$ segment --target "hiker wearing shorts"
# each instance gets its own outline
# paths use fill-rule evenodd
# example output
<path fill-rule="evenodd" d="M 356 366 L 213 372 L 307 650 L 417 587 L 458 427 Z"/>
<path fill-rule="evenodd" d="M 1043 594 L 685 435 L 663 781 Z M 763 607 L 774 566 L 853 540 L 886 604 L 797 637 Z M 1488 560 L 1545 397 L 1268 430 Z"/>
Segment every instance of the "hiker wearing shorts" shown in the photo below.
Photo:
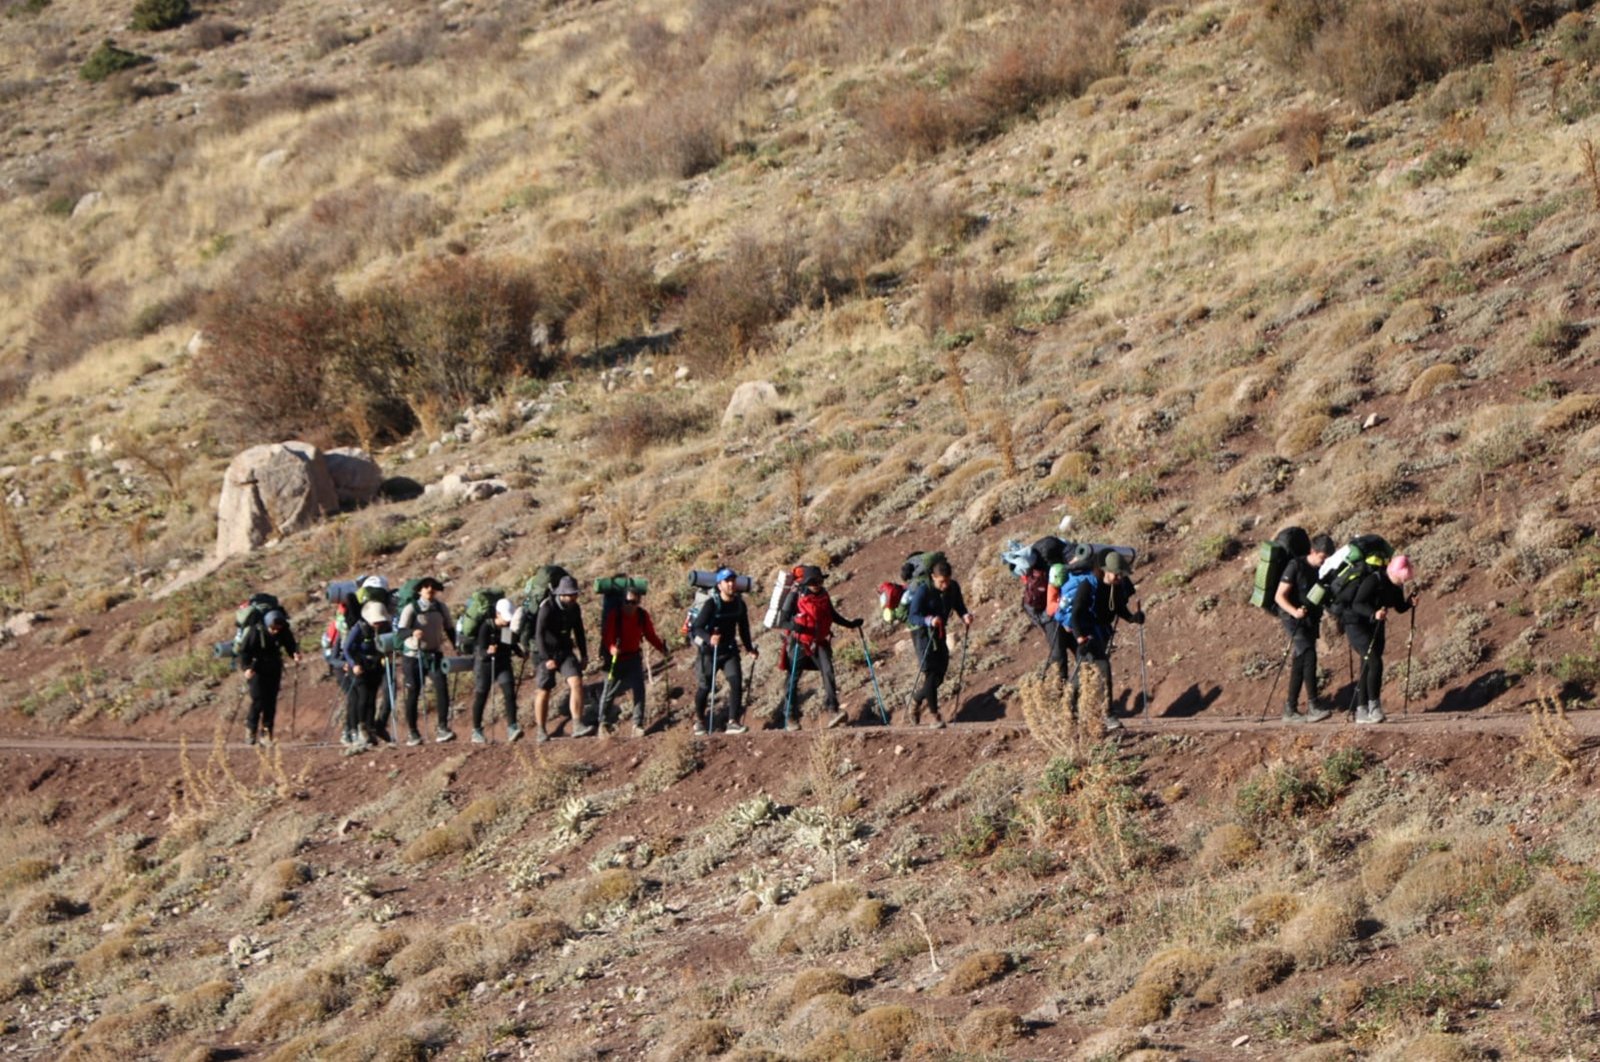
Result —
<path fill-rule="evenodd" d="M 547 719 L 549 700 L 559 678 L 564 679 L 568 688 L 574 737 L 585 737 L 597 733 L 597 726 L 583 719 L 585 709 L 582 677 L 588 663 L 586 635 L 577 601 L 580 591 L 575 579 L 568 574 L 560 579 L 552 593 L 539 607 L 534 618 L 535 681 L 534 710 L 537 741 L 548 740 Z"/>
<path fill-rule="evenodd" d="M 946 726 L 938 704 L 939 687 L 948 673 L 950 652 L 947 636 L 947 621 L 952 613 L 961 619 L 969 635 L 974 617 L 966 606 L 960 585 L 953 579 L 951 566 L 944 559 L 933 563 L 927 583 L 914 586 L 908 595 L 907 622 L 912 628 L 914 650 L 918 660 L 920 683 L 913 695 L 912 725 L 920 724 L 923 710 L 930 712 L 928 726 L 938 729 Z"/>

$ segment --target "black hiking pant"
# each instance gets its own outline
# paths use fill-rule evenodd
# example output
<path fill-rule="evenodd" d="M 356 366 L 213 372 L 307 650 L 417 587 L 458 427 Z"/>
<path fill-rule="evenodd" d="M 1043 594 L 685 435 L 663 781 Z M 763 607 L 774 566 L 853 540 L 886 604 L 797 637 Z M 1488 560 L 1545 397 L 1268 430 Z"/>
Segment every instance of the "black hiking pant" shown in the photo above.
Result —
<path fill-rule="evenodd" d="M 418 656 L 404 656 L 405 702 L 405 720 L 410 732 L 417 733 L 418 721 L 418 709 L 424 683 L 431 685 L 435 701 L 438 730 L 448 729 L 450 701 L 448 677 L 443 669 L 443 653 L 421 650 Z"/>
<path fill-rule="evenodd" d="M 913 645 L 919 664 L 920 681 L 913 695 L 914 702 L 925 703 L 928 708 L 935 713 L 939 712 L 938 699 L 939 687 L 947 675 L 950 662 L 949 645 L 942 639 L 937 637 L 927 628 L 913 628 Z"/>
<path fill-rule="evenodd" d="M 472 730 L 481 730 L 484 713 L 496 685 L 502 691 L 507 727 L 517 725 L 518 711 L 516 700 L 516 677 L 511 654 L 507 651 L 502 662 L 499 652 L 492 657 L 480 654 L 474 661 L 474 694 L 471 709 Z"/>
<path fill-rule="evenodd" d="M 823 710 L 830 713 L 839 711 L 836 677 L 831 645 L 816 644 L 808 650 L 803 643 L 796 642 L 800 649 L 792 665 L 798 668 L 808 659 L 815 665 L 821 683 L 823 698 Z"/>
<path fill-rule="evenodd" d="M 1289 616 L 1282 616 L 1281 621 L 1289 641 L 1290 655 L 1287 698 L 1285 712 L 1292 713 L 1296 711 L 1301 691 L 1305 690 L 1308 711 L 1316 707 L 1319 698 L 1318 677 L 1317 634 L 1315 628 L 1307 628 L 1304 622 Z"/>
<path fill-rule="evenodd" d="M 1381 699 L 1381 692 L 1384 674 L 1383 656 L 1385 648 L 1385 625 L 1345 620 L 1345 635 L 1358 660 L 1356 677 L 1357 705 L 1362 708 Z"/>
<path fill-rule="evenodd" d="M 259 729 L 269 733 L 274 731 L 276 708 L 282 681 L 282 668 L 258 668 L 247 681 L 250 702 L 246 724 L 248 734 L 255 735 Z"/>
<path fill-rule="evenodd" d="M 379 691 L 386 684 L 381 662 L 369 665 L 363 665 L 361 675 L 350 675 L 350 691 L 346 703 L 346 733 L 352 736 L 366 735 L 369 740 L 376 740 L 378 727 L 376 713 Z"/>
<path fill-rule="evenodd" d="M 736 650 L 729 651 L 718 649 L 715 653 L 715 671 L 721 671 L 726 692 L 724 717 L 731 723 L 743 723 L 743 680 L 741 654 Z M 714 675 L 712 646 L 701 646 L 697 662 L 698 683 L 694 703 L 696 719 L 714 729 L 716 720 L 706 718 Z"/>
<path fill-rule="evenodd" d="M 633 725 L 643 727 L 645 719 L 646 695 L 646 674 L 642 653 L 620 654 L 616 659 L 608 677 L 609 695 L 606 699 L 605 716 L 600 722 L 605 723 L 620 716 L 616 708 L 624 692 L 631 692 L 633 700 Z"/>

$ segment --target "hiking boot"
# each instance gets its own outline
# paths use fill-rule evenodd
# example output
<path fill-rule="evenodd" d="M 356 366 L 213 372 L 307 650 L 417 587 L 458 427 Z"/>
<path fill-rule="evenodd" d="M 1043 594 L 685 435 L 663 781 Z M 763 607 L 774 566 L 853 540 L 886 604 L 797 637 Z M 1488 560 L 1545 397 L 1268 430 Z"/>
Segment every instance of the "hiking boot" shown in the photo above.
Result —
<path fill-rule="evenodd" d="M 692 732 L 694 736 L 704 736 L 706 733 L 706 729 L 704 723 L 700 720 L 697 719 L 693 725 Z"/>
<path fill-rule="evenodd" d="M 940 712 L 936 709 L 930 708 L 928 721 L 925 725 L 931 729 L 944 729 L 946 724 Z"/>
<path fill-rule="evenodd" d="M 542 744 L 548 741 L 550 736 L 545 728 L 541 727 L 536 730 L 535 737 L 536 743 Z"/>
<path fill-rule="evenodd" d="M 1313 704 L 1308 710 L 1304 718 L 1306 723 L 1315 723 L 1331 718 L 1332 712 L 1320 706 Z"/>
<path fill-rule="evenodd" d="M 800 720 L 797 718 L 785 718 L 783 725 L 783 730 L 791 732 L 797 732 L 801 730 Z"/>
<path fill-rule="evenodd" d="M 470 739 L 473 744 L 487 744 L 488 740 L 483 731 L 476 728 L 472 730 Z"/>
<path fill-rule="evenodd" d="M 246 742 L 247 746 L 253 746 L 257 744 L 258 737 L 256 733 L 252 731 L 248 731 L 246 737 Z"/>
<path fill-rule="evenodd" d="M 423 739 L 418 731 L 412 730 L 409 734 L 406 743 L 407 747 L 416 747 L 424 744 Z"/>
<path fill-rule="evenodd" d="M 447 728 L 441 728 L 436 731 L 435 741 L 438 743 L 444 743 L 456 740 L 456 736 L 453 731 Z"/>
<path fill-rule="evenodd" d="M 523 735 L 522 728 L 516 724 L 512 724 L 508 727 L 507 734 L 507 742 L 515 742 L 521 739 Z"/>
<path fill-rule="evenodd" d="M 825 724 L 825 728 L 836 728 L 844 725 L 848 722 L 848 718 L 844 712 L 836 710 L 827 720 Z"/>
<path fill-rule="evenodd" d="M 572 737 L 577 738 L 587 737 L 596 734 L 597 728 L 591 724 L 583 723 L 579 723 L 572 732 Z"/>
<path fill-rule="evenodd" d="M 1382 710 L 1379 701 L 1370 701 L 1367 706 L 1366 718 L 1363 720 L 1358 719 L 1358 722 L 1365 722 L 1371 724 L 1379 724 L 1386 721 L 1386 717 Z"/>
<path fill-rule="evenodd" d="M 342 733 L 340 741 L 341 746 L 348 747 L 355 745 L 355 736 L 353 732 L 347 730 Z"/>
<path fill-rule="evenodd" d="M 261 744 L 269 746 L 274 744 L 274 735 L 270 729 L 263 729 L 259 735 L 259 740 Z"/>
<path fill-rule="evenodd" d="M 603 734 L 607 736 L 614 736 L 617 730 L 617 725 L 614 721 L 601 724 L 600 729 Z"/>
<path fill-rule="evenodd" d="M 1301 715 L 1292 708 L 1285 708 L 1282 715 L 1281 720 L 1284 724 L 1299 724 L 1306 721 L 1306 717 Z"/>
<path fill-rule="evenodd" d="M 381 743 L 386 744 L 393 744 L 394 741 L 386 727 L 381 724 L 373 728 L 369 737 L 369 742 L 373 744 Z"/>
<path fill-rule="evenodd" d="M 725 729 L 725 733 L 732 735 L 744 734 L 748 731 L 748 727 L 740 723 L 732 722 Z"/>
<path fill-rule="evenodd" d="M 1124 728 L 1124 724 L 1113 715 L 1107 714 L 1103 719 L 1103 725 L 1105 730 L 1110 731 L 1120 730 Z"/>
<path fill-rule="evenodd" d="M 646 733 L 646 729 L 641 723 L 635 722 L 632 726 L 630 736 L 636 739 L 644 737 Z"/>

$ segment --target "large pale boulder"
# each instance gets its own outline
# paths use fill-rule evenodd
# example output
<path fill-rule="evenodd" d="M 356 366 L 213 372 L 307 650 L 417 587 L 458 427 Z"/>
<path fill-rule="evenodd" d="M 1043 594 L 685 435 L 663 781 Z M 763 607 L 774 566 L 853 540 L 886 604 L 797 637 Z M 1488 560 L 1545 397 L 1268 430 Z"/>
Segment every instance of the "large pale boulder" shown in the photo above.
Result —
<path fill-rule="evenodd" d="M 341 508 L 357 508 L 368 504 L 376 498 L 384 481 L 381 467 L 366 451 L 356 448 L 337 448 L 326 452 L 324 456 Z"/>
<path fill-rule="evenodd" d="M 323 454 L 315 447 L 302 441 L 253 447 L 236 455 L 225 474 L 218 509 L 217 556 L 222 557 L 253 551 L 271 538 L 301 530 L 339 509 L 338 497 Z"/>
<path fill-rule="evenodd" d="M 734 391 L 721 419 L 721 426 L 725 429 L 753 429 L 767 426 L 777 419 L 779 414 L 779 396 L 776 386 L 768 381 L 747 381 L 739 385 Z"/>

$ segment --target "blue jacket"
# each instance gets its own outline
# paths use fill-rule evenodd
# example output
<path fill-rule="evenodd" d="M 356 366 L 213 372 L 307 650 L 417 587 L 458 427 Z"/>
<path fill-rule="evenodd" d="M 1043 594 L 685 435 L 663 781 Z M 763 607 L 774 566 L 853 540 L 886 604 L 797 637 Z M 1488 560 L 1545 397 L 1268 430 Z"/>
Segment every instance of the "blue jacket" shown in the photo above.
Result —
<path fill-rule="evenodd" d="M 944 591 L 937 590 L 930 582 L 915 584 L 909 591 L 907 603 L 907 623 L 912 627 L 933 627 L 934 620 L 947 621 L 952 612 L 964 618 L 969 614 L 959 583 L 952 578 Z"/>
<path fill-rule="evenodd" d="M 359 620 L 349 628 L 343 643 L 342 650 L 344 661 L 353 667 L 358 665 L 368 668 L 377 666 L 381 661 L 381 654 L 377 641 L 377 635 L 372 625 L 364 620 Z"/>

